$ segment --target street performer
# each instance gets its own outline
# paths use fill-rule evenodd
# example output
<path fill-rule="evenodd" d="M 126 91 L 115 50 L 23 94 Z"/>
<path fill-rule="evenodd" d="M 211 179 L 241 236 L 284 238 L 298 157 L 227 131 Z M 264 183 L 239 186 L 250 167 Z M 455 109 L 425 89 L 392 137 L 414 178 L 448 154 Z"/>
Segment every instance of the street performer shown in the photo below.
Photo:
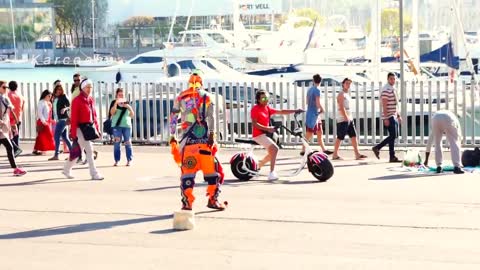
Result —
<path fill-rule="evenodd" d="M 213 149 L 215 137 L 215 128 L 214 105 L 208 93 L 202 89 L 203 85 L 202 80 L 197 71 L 190 76 L 189 83 L 189 88 L 181 92 L 175 99 L 170 117 L 170 131 L 171 137 L 170 141 L 174 158 L 181 168 L 181 180 L 182 210 L 192 210 L 194 199 L 193 190 L 195 183 L 195 176 L 198 170 L 202 170 L 204 176 L 204 180 L 208 183 L 207 190 L 208 202 L 207 207 L 219 210 L 224 210 L 227 205 L 218 201 L 220 181 L 216 167 Z M 181 117 L 181 129 L 182 137 L 179 143 L 175 137 L 178 121 L 178 113 Z"/>

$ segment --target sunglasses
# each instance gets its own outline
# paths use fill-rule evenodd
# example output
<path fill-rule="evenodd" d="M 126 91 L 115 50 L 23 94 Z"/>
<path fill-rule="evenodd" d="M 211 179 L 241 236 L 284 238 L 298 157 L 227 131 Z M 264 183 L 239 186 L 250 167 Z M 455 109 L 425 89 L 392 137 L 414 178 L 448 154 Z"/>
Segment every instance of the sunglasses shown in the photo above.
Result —
<path fill-rule="evenodd" d="M 80 80 L 79 79 L 75 79 L 72 81 L 76 82 L 80 82 Z"/>
<path fill-rule="evenodd" d="M 201 88 L 202 84 L 198 82 L 194 83 L 189 83 L 189 88 Z"/>
<path fill-rule="evenodd" d="M 269 101 L 269 97 L 262 97 L 261 96 L 260 101 Z"/>
<path fill-rule="evenodd" d="M 8 89 L 8 87 L 7 86 L 3 86 L 0 88 L 4 89 Z"/>

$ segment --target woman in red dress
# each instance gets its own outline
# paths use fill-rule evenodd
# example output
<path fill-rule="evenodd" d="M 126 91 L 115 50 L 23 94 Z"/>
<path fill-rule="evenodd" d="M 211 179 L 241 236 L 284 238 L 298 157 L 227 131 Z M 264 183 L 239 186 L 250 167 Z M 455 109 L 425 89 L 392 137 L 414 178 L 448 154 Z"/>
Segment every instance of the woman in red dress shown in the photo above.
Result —
<path fill-rule="evenodd" d="M 48 90 L 43 90 L 38 106 L 36 128 L 37 126 L 37 135 L 34 147 L 33 154 L 40 155 L 47 151 L 51 151 L 55 150 L 55 146 L 54 141 L 53 134 L 51 126 L 52 118 L 52 106 L 51 101 L 52 93 Z"/>

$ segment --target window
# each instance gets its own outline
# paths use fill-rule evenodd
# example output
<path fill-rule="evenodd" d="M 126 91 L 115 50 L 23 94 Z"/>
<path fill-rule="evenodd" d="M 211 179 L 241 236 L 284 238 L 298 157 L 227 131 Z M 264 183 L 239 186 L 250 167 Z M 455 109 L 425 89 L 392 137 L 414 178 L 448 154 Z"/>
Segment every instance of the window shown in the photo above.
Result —
<path fill-rule="evenodd" d="M 186 36 L 185 43 L 190 45 L 193 46 L 200 46 L 204 47 L 205 45 L 205 44 L 202 38 L 199 34 L 187 34 Z"/>
<path fill-rule="evenodd" d="M 342 84 L 341 83 L 331 78 L 322 78 L 321 85 L 322 86 L 335 86 L 333 85 L 337 86 Z"/>
<path fill-rule="evenodd" d="M 247 96 L 247 103 L 252 104 L 250 103 L 255 103 L 255 93 L 258 89 L 253 89 L 250 87 L 246 88 L 242 86 L 239 87 L 239 93 L 236 86 L 232 86 L 233 91 L 230 90 L 230 86 L 225 86 L 225 90 L 221 85 L 218 89 L 214 88 L 210 88 L 211 93 L 216 93 L 218 90 L 218 94 L 223 96 L 224 100 L 228 103 L 234 102 L 238 102 L 245 103 L 245 97 Z M 275 99 L 275 104 L 280 104 L 281 102 L 286 103 L 287 99 L 283 99 L 278 95 L 273 96 L 273 93 L 269 93 L 271 100 Z M 245 91 L 247 91 L 247 95 L 246 95 Z"/>
<path fill-rule="evenodd" d="M 163 58 L 161 57 L 142 56 L 141 56 L 133 60 L 130 64 L 148 64 L 159 63 L 163 61 Z"/>
<path fill-rule="evenodd" d="M 210 34 L 206 34 L 211 38 L 216 42 L 219 43 L 226 43 L 226 40 L 225 39 L 221 34 L 217 33 L 208 33 Z"/>
<path fill-rule="evenodd" d="M 182 60 L 184 61 L 180 61 L 176 63 L 180 66 L 181 70 L 192 70 L 196 69 L 195 65 L 194 65 L 192 60 Z"/>
<path fill-rule="evenodd" d="M 201 60 L 201 64 L 202 63 L 208 67 L 213 70 L 217 70 L 214 65 L 210 62 L 206 60 Z"/>
<path fill-rule="evenodd" d="M 303 79 L 299 80 L 295 80 L 294 83 L 295 84 L 299 87 L 304 87 L 302 86 L 309 87 L 312 82 L 312 80 L 310 79 Z"/>
<path fill-rule="evenodd" d="M 225 86 L 225 89 L 221 88 L 223 87 L 218 87 L 218 89 L 212 88 L 211 87 L 211 92 L 214 93 L 218 91 L 219 94 L 223 96 L 226 101 L 238 101 L 238 93 L 241 102 L 245 101 L 245 91 L 244 87 L 240 87 L 240 91 L 239 94 L 237 90 L 237 86 L 232 86 L 233 91 L 230 90 L 230 86 Z M 252 88 L 247 88 L 248 102 L 249 104 L 253 100 L 255 99 L 253 97 L 252 99 L 253 93 L 254 92 L 250 89 Z"/>

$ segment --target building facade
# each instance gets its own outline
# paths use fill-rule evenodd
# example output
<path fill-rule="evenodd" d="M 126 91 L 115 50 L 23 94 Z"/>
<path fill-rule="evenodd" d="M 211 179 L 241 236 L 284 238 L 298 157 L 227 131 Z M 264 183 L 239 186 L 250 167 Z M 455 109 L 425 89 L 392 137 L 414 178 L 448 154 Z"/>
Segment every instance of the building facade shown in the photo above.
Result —
<path fill-rule="evenodd" d="M 44 0 L 12 0 L 13 13 L 15 29 L 15 37 L 18 49 L 25 49 L 30 46 L 27 44 L 33 44 L 38 40 L 53 40 L 54 32 L 54 18 L 53 5 Z M 13 39 L 10 4 L 10 0 L 0 0 L 0 49 L 13 49 Z"/>

